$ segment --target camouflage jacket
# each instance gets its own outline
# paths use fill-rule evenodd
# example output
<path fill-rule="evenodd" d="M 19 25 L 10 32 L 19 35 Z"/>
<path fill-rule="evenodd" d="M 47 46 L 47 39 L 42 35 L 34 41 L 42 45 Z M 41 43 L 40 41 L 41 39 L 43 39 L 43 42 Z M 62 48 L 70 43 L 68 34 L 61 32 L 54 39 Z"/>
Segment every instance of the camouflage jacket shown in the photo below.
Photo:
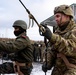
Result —
<path fill-rule="evenodd" d="M 27 35 L 26 37 L 26 33 L 23 33 L 19 35 L 15 40 L 10 42 L 11 41 L 7 42 L 0 41 L 0 51 L 3 51 L 9 53 L 15 53 L 16 57 L 16 60 L 20 62 L 32 62 L 33 58 L 33 52 L 31 43 L 29 38 L 28 37 Z"/>
<path fill-rule="evenodd" d="M 76 64 L 76 25 L 73 20 L 71 20 L 68 25 L 67 27 L 64 31 L 60 31 L 58 27 L 55 31 L 55 33 L 53 33 L 51 39 L 50 40 L 51 46 L 54 46 L 52 47 L 53 49 L 56 53 L 60 53 L 64 54 L 70 63 L 75 64 Z M 63 69 L 63 67 L 67 67 L 66 66 L 62 59 L 61 58 L 57 58 L 56 61 L 55 65 Z"/>

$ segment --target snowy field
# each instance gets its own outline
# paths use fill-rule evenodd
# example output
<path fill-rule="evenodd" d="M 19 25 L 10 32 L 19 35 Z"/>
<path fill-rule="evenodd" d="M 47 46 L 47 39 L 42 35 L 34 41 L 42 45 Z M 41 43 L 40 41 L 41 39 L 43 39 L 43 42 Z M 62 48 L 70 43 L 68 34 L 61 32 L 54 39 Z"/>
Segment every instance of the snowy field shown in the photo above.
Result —
<path fill-rule="evenodd" d="M 35 63 L 34 61 L 33 65 L 33 69 L 31 73 L 31 75 L 45 75 L 45 74 L 42 70 L 42 64 L 40 63 L 35 62 L 37 63 Z M 46 72 L 46 75 L 51 75 L 51 70 L 50 70 Z M 3 75 L 18 75 L 16 74 L 0 74 Z M 1 62 L 2 62 L 2 61 L 1 60 Z M 3 60 L 3 62 L 4 62 L 4 61 Z"/>
<path fill-rule="evenodd" d="M 33 63 L 33 67 L 34 67 L 32 71 L 31 75 L 45 75 L 45 74 L 42 70 L 42 64 L 38 63 Z M 50 70 L 46 72 L 46 75 L 51 75 L 51 70 Z"/>

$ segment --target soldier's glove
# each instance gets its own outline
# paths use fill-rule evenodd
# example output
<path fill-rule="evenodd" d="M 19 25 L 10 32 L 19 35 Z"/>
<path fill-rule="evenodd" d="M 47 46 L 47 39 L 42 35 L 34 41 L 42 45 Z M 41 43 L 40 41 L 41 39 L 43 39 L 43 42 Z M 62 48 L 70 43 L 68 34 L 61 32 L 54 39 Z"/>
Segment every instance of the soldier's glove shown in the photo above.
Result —
<path fill-rule="evenodd" d="M 42 69 L 44 72 L 47 72 L 47 65 L 44 63 L 43 62 Z"/>
<path fill-rule="evenodd" d="M 43 33 L 39 35 L 44 36 L 46 37 L 46 38 L 50 40 L 52 35 L 52 33 L 48 27 L 43 25 L 45 29 L 45 32 L 42 32 Z M 39 34 L 41 31 L 39 28 Z"/>

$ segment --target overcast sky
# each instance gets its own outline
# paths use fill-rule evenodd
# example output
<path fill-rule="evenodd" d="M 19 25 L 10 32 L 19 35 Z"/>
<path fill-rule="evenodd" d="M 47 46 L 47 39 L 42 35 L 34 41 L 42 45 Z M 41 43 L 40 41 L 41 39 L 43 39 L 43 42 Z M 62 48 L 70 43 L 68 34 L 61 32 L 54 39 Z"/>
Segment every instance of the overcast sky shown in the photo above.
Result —
<path fill-rule="evenodd" d="M 26 11 L 20 3 L 19 0 L 1 0 L 0 3 L 0 37 L 7 38 L 15 38 L 14 34 L 13 33 L 13 28 L 12 26 L 15 20 L 22 20 L 26 21 L 27 24 L 29 24 L 29 20 L 28 15 Z M 53 13 L 54 7 L 55 7 L 62 4 L 66 4 L 70 5 L 74 3 L 76 3 L 76 0 L 69 0 L 71 1 L 67 0 L 21 0 L 24 4 L 30 11 L 32 13 L 39 23 L 51 16 L 53 15 Z M 34 22 L 34 26 L 29 28 L 27 31 L 27 35 L 29 36 L 31 40 L 38 40 L 36 41 L 40 40 L 43 40 L 43 37 L 39 35 L 38 28 L 36 24 Z"/>

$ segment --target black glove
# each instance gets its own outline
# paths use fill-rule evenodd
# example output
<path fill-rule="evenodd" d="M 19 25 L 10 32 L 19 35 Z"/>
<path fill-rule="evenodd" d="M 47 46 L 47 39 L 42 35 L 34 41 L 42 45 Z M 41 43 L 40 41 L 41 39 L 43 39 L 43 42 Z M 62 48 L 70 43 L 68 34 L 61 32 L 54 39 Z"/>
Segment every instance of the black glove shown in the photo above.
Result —
<path fill-rule="evenodd" d="M 43 27 L 44 27 L 46 31 L 44 33 L 43 31 L 41 35 L 40 33 L 41 36 L 45 36 L 46 38 L 50 40 L 50 39 L 52 35 L 52 34 L 49 28 L 48 27 L 43 25 Z M 40 28 L 39 31 L 40 32 L 41 32 Z"/>
<path fill-rule="evenodd" d="M 43 71 L 46 72 L 47 72 L 47 67 L 45 63 L 43 63 L 42 68 Z"/>

